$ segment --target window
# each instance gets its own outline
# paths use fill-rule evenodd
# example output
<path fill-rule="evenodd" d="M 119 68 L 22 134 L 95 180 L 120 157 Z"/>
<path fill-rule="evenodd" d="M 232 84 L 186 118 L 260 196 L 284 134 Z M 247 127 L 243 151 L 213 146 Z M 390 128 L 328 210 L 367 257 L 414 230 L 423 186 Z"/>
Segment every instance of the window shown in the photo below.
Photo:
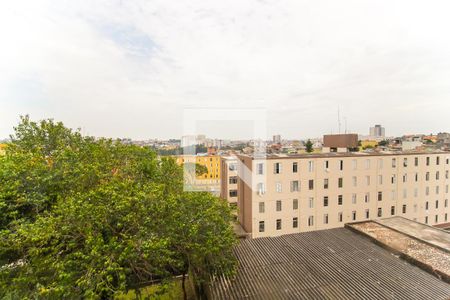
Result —
<path fill-rule="evenodd" d="M 274 163 L 274 174 L 280 174 L 281 172 L 282 166 L 281 168 L 281 163 Z"/>
<path fill-rule="evenodd" d="M 343 203 L 343 195 L 338 195 L 338 205 L 342 205 Z"/>
<path fill-rule="evenodd" d="M 257 174 L 259 175 L 263 175 L 264 173 L 264 164 L 262 163 L 258 163 L 257 166 Z"/>
<path fill-rule="evenodd" d="M 430 192 L 429 191 L 429 187 L 426 187 L 425 192 L 426 196 L 428 196 Z"/>
<path fill-rule="evenodd" d="M 323 201 L 323 206 L 326 207 L 328 206 L 328 199 L 329 201 L 328 196 L 324 196 Z"/>
<path fill-rule="evenodd" d="M 313 226 L 314 224 L 314 217 L 313 216 L 309 216 L 308 219 L 308 226 Z"/>
<path fill-rule="evenodd" d="M 435 202 L 435 208 L 438 209 L 439 207 L 439 202 L 437 199 Z"/>
<path fill-rule="evenodd" d="M 407 197 L 407 189 L 403 189 L 403 198 L 406 199 Z"/>
<path fill-rule="evenodd" d="M 445 178 L 448 179 L 449 179 L 449 170 L 446 170 L 445 174 Z"/>
<path fill-rule="evenodd" d="M 391 215 L 395 215 L 395 206 L 391 206 Z"/>
<path fill-rule="evenodd" d="M 436 165 L 440 165 L 440 158 L 438 155 L 436 158 Z"/>
<path fill-rule="evenodd" d="M 380 217 L 382 217 L 382 208 L 378 208 L 377 212 L 377 216 Z"/>
<path fill-rule="evenodd" d="M 370 176 L 366 176 L 366 182 L 367 186 L 370 186 Z"/>
<path fill-rule="evenodd" d="M 435 215 L 435 223 L 438 223 L 438 215 Z"/>
<path fill-rule="evenodd" d="M 352 179 L 353 186 L 356 187 L 357 185 L 357 177 L 355 176 L 353 176 Z"/>
<path fill-rule="evenodd" d="M 352 194 L 352 204 L 356 204 L 357 200 L 357 194 Z"/>
<path fill-rule="evenodd" d="M 281 230 L 282 228 L 282 223 L 281 219 L 277 219 L 276 222 L 276 230 Z"/>
<path fill-rule="evenodd" d="M 402 207 L 402 213 L 405 214 L 406 212 L 406 207 L 407 207 L 405 203 Z"/>
<path fill-rule="evenodd" d="M 444 207 L 448 207 L 448 199 L 445 199 L 444 202 Z"/>
<path fill-rule="evenodd" d="M 282 184 L 280 182 L 276 182 L 275 186 L 276 188 L 276 192 L 281 193 L 282 191 Z"/>
<path fill-rule="evenodd" d="M 429 166 L 430 164 L 430 157 L 426 157 L 426 166 Z"/>
<path fill-rule="evenodd" d="M 233 176 L 229 178 L 229 184 L 237 184 L 238 180 L 238 177 L 237 176 Z"/>
<path fill-rule="evenodd" d="M 444 221 L 447 222 L 448 220 L 448 216 L 446 212 L 444 216 Z"/>
<path fill-rule="evenodd" d="M 365 166 L 367 170 L 370 169 L 370 160 L 368 159 L 366 159 L 365 164 Z"/>
<path fill-rule="evenodd" d="M 357 161 L 358 160 L 354 159 L 352 161 L 352 166 L 353 170 L 357 170 Z"/>
<path fill-rule="evenodd" d="M 428 172 L 426 172 L 426 181 L 429 181 L 430 179 L 430 173 Z"/>
<path fill-rule="evenodd" d="M 352 220 L 355 221 L 356 219 L 356 211 L 352 211 Z"/>
<path fill-rule="evenodd" d="M 381 185 L 383 184 L 383 176 L 382 175 L 378 175 L 378 184 Z"/>
<path fill-rule="evenodd" d="M 394 158 L 392 158 L 392 168 L 396 168 L 396 159 Z"/>
<path fill-rule="evenodd" d="M 314 188 L 314 180 L 310 179 L 312 180 L 309 180 L 308 187 L 309 185 L 309 190 L 313 190 Z"/>
<path fill-rule="evenodd" d="M 417 157 L 415 157 L 415 166 L 418 166 L 419 164 L 419 158 Z"/>
<path fill-rule="evenodd" d="M 425 224 L 428 224 L 428 216 L 425 216 Z"/>
<path fill-rule="evenodd" d="M 383 159 L 378 159 L 378 167 L 380 170 L 383 169 Z"/>
<path fill-rule="evenodd" d="M 391 177 L 391 183 L 394 184 L 396 183 L 396 176 L 394 173 Z"/>
<path fill-rule="evenodd" d="M 409 159 L 405 158 L 403 160 L 403 167 L 407 167 L 408 165 L 408 160 Z"/>
<path fill-rule="evenodd" d="M 378 194 L 378 201 L 382 201 L 382 191 L 379 191 Z"/>
<path fill-rule="evenodd" d="M 264 221 L 260 221 L 259 224 L 259 232 L 264 232 L 265 230 L 265 223 Z"/>
<path fill-rule="evenodd" d="M 298 210 L 298 199 L 293 199 L 293 210 Z"/>
<path fill-rule="evenodd" d="M 396 198 L 396 192 L 397 191 L 393 190 L 391 192 L 391 200 L 395 200 Z"/>
<path fill-rule="evenodd" d="M 366 219 L 369 219 L 370 215 L 369 209 L 366 209 L 365 211 L 365 215 Z"/>
<path fill-rule="evenodd" d="M 365 203 L 368 203 L 370 200 L 370 193 L 366 193 L 365 196 Z"/>
<path fill-rule="evenodd" d="M 338 222 L 342 222 L 343 220 L 343 216 L 342 212 L 339 212 L 338 215 Z"/>
<path fill-rule="evenodd" d="M 418 188 L 414 188 L 414 197 L 417 198 L 418 196 Z"/>
<path fill-rule="evenodd" d="M 293 173 L 297 173 L 298 171 L 298 163 L 297 162 L 293 162 L 292 167 L 292 171 Z"/>
<path fill-rule="evenodd" d="M 436 189 L 436 194 L 439 194 L 440 189 L 439 186 L 436 186 L 435 191 Z"/>
<path fill-rule="evenodd" d="M 327 179 L 324 179 L 324 189 L 328 189 L 329 185 L 329 179 L 325 178 Z"/>
<path fill-rule="evenodd" d="M 309 208 L 313 208 L 314 206 L 314 199 L 315 198 L 311 197 L 309 199 Z"/>
<path fill-rule="evenodd" d="M 291 192 L 298 192 L 299 190 L 299 181 L 291 181 Z"/>
<path fill-rule="evenodd" d="M 229 193 L 229 197 L 237 197 L 238 192 L 236 191 L 238 190 L 230 190 Z"/>
<path fill-rule="evenodd" d="M 237 169 L 237 164 L 232 163 L 234 164 L 229 164 L 229 171 L 236 171 Z"/>
<path fill-rule="evenodd" d="M 308 164 L 308 170 L 309 172 L 313 172 L 314 170 L 314 162 L 313 161 L 309 161 Z"/>
<path fill-rule="evenodd" d="M 263 202 L 259 202 L 259 213 L 264 213 L 265 211 L 265 203 Z"/>
<path fill-rule="evenodd" d="M 418 182 L 418 173 L 415 173 L 415 182 Z"/>
<path fill-rule="evenodd" d="M 276 203 L 276 211 L 278 211 L 278 212 L 282 210 L 282 202 L 281 200 L 277 200 Z"/>
<path fill-rule="evenodd" d="M 437 181 L 438 179 L 439 181 L 440 176 L 439 171 L 437 171 L 435 176 Z"/>
<path fill-rule="evenodd" d="M 338 178 L 338 188 L 342 188 L 343 186 L 343 178 Z"/>
<path fill-rule="evenodd" d="M 344 167 L 344 162 L 345 161 L 341 160 L 339 162 L 339 170 L 341 170 L 342 171 Z"/>
<path fill-rule="evenodd" d="M 259 195 L 262 195 L 266 193 L 264 192 L 266 192 L 264 183 L 258 183 L 257 186 L 257 190 Z"/>
<path fill-rule="evenodd" d="M 329 161 L 327 160 L 325 161 L 324 162 L 324 169 L 327 170 L 329 169 Z"/>
<path fill-rule="evenodd" d="M 294 217 L 293 220 L 293 228 L 298 228 L 298 217 Z"/>
<path fill-rule="evenodd" d="M 324 214 L 323 224 L 324 222 L 324 224 L 328 224 L 328 214 Z"/>

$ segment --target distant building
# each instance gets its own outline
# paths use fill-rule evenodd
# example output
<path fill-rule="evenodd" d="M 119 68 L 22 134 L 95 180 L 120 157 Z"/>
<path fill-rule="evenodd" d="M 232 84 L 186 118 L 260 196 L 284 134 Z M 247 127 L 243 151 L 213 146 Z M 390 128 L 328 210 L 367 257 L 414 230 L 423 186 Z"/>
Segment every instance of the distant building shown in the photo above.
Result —
<path fill-rule="evenodd" d="M 323 142 L 323 152 L 349 152 L 358 150 L 358 134 L 335 134 L 333 135 L 324 135 Z"/>
<path fill-rule="evenodd" d="M 220 197 L 228 201 L 232 205 L 237 206 L 237 198 L 238 194 L 237 186 L 238 182 L 237 165 L 237 158 L 230 156 L 221 157 L 221 178 L 223 178 L 221 182 L 221 187 Z"/>
<path fill-rule="evenodd" d="M 273 135 L 273 143 L 277 144 L 281 144 L 281 135 Z"/>
<path fill-rule="evenodd" d="M 370 127 L 369 134 L 371 137 L 380 138 L 384 138 L 385 136 L 385 128 L 380 125 L 375 125 L 374 127 Z"/>
<path fill-rule="evenodd" d="M 417 148 L 422 146 L 424 144 L 420 141 L 409 141 L 405 140 L 401 142 L 402 151 L 407 151 L 416 150 Z"/>
<path fill-rule="evenodd" d="M 175 157 L 177 164 L 182 165 L 186 163 L 196 164 L 204 166 L 207 168 L 207 173 L 195 177 L 195 186 L 205 190 L 218 193 L 220 188 L 221 171 L 220 170 L 220 156 L 214 155 L 180 155 Z"/>

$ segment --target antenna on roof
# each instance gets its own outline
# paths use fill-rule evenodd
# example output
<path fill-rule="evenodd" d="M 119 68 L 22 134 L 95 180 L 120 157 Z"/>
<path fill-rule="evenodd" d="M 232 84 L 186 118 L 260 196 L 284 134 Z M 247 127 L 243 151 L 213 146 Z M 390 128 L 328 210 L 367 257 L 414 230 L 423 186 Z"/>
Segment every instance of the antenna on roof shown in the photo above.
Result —
<path fill-rule="evenodd" d="M 340 135 L 341 131 L 341 127 L 340 114 L 340 108 L 338 105 L 338 132 Z"/>
<path fill-rule="evenodd" d="M 345 134 L 347 134 L 347 119 L 348 118 L 344 117 L 345 129 Z"/>

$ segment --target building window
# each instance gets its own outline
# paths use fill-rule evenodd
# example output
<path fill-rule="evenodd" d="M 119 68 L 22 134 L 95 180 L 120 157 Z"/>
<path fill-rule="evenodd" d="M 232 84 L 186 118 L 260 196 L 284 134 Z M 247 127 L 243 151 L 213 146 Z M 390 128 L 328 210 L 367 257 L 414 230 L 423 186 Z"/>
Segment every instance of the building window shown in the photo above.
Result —
<path fill-rule="evenodd" d="M 276 174 L 280 174 L 281 172 L 282 166 L 281 168 L 281 163 L 274 163 L 274 173 Z"/>
<path fill-rule="evenodd" d="M 329 179 L 324 179 L 324 189 L 328 189 L 329 185 Z"/>
<path fill-rule="evenodd" d="M 260 221 L 259 224 L 259 232 L 264 232 L 265 230 L 265 223 L 264 221 Z"/>
<path fill-rule="evenodd" d="M 419 158 L 417 157 L 415 157 L 415 166 L 418 166 L 419 162 Z"/>
<path fill-rule="evenodd" d="M 365 212 L 366 219 L 369 219 L 370 215 L 369 209 L 366 209 Z"/>
<path fill-rule="evenodd" d="M 236 190 L 230 190 L 229 193 L 229 197 L 237 197 L 238 193 L 238 191 Z"/>
<path fill-rule="evenodd" d="M 282 191 L 282 184 L 280 182 L 276 182 L 276 192 L 281 193 Z"/>
<path fill-rule="evenodd" d="M 294 217 L 293 220 L 293 228 L 298 228 L 298 217 Z"/>
<path fill-rule="evenodd" d="M 339 162 L 339 170 L 341 170 L 342 171 L 344 167 L 344 162 L 345 161 L 341 160 Z"/>
<path fill-rule="evenodd" d="M 379 191 L 378 194 L 378 201 L 382 201 L 382 191 Z"/>
<path fill-rule="evenodd" d="M 383 169 L 383 159 L 378 159 L 378 167 L 380 170 Z"/>
<path fill-rule="evenodd" d="M 282 226 L 281 219 L 277 219 L 276 222 L 276 230 L 281 230 L 282 228 Z"/>
<path fill-rule="evenodd" d="M 406 183 L 407 181 L 407 176 L 406 172 L 403 176 L 403 183 Z"/>
<path fill-rule="evenodd" d="M 394 184 L 396 183 L 396 176 L 394 173 L 391 177 L 391 183 Z"/>
<path fill-rule="evenodd" d="M 366 176 L 366 180 L 367 186 L 370 186 L 370 176 Z"/>
<path fill-rule="evenodd" d="M 236 176 L 232 176 L 234 177 L 230 177 L 229 180 L 229 184 L 237 184 L 238 182 L 238 177 Z"/>
<path fill-rule="evenodd" d="M 299 190 L 299 181 L 291 181 L 291 192 L 298 192 Z"/>
<path fill-rule="evenodd" d="M 353 170 L 357 170 L 357 161 L 358 160 L 354 159 L 352 161 L 352 166 Z"/>
<path fill-rule="evenodd" d="M 234 164 L 229 164 L 229 171 L 236 171 L 237 169 L 237 164 L 232 163 Z"/>
<path fill-rule="evenodd" d="M 327 159 L 324 163 L 324 169 L 327 170 L 329 169 L 329 162 Z"/>
<path fill-rule="evenodd" d="M 338 221 L 341 222 L 343 221 L 343 214 L 344 213 L 340 212 L 338 214 Z"/>
<path fill-rule="evenodd" d="M 309 172 L 313 172 L 314 170 L 314 161 L 309 161 L 308 164 L 308 170 Z"/>
<path fill-rule="evenodd" d="M 436 158 L 436 165 L 440 165 L 440 158 L 438 155 Z"/>
<path fill-rule="evenodd" d="M 313 190 L 314 188 L 314 180 L 310 179 L 312 180 L 309 180 L 308 187 L 309 185 L 309 190 Z"/>
<path fill-rule="evenodd" d="M 429 181 L 430 179 L 430 173 L 428 172 L 426 172 L 426 181 Z"/>
<path fill-rule="evenodd" d="M 259 195 L 262 195 L 266 193 L 264 192 L 266 192 L 264 183 L 258 183 L 257 186 L 257 190 Z"/>
<path fill-rule="evenodd" d="M 343 195 L 338 195 L 338 205 L 343 205 Z"/>
<path fill-rule="evenodd" d="M 438 215 L 435 215 L 435 223 L 438 223 Z"/>
<path fill-rule="evenodd" d="M 391 200 L 395 200 L 396 198 L 396 192 L 397 191 L 393 190 L 391 192 Z"/>
<path fill-rule="evenodd" d="M 438 179 L 439 181 L 440 176 L 439 171 L 437 171 L 435 176 L 437 181 Z"/>
<path fill-rule="evenodd" d="M 430 157 L 426 157 L 426 166 L 429 166 L 430 164 Z"/>
<path fill-rule="evenodd" d="M 439 200 L 436 200 L 435 203 L 435 208 L 438 209 L 439 207 Z"/>
<path fill-rule="evenodd" d="M 444 216 L 444 221 L 447 222 L 448 220 L 448 216 L 446 212 Z"/>
<path fill-rule="evenodd" d="M 314 217 L 313 216 L 309 216 L 308 219 L 308 226 L 313 226 L 314 224 Z"/>
<path fill-rule="evenodd" d="M 264 213 L 265 211 L 265 203 L 263 202 L 259 202 L 259 213 Z"/>
<path fill-rule="evenodd" d="M 415 188 L 414 191 L 414 197 L 417 198 L 418 196 L 418 188 Z"/>
<path fill-rule="evenodd" d="M 293 210 L 298 210 L 298 199 L 293 199 Z"/>
<path fill-rule="evenodd" d="M 444 202 L 444 207 L 448 207 L 448 199 L 445 199 Z"/>
<path fill-rule="evenodd" d="M 428 210 L 429 208 L 429 203 L 427 200 L 425 203 L 425 209 Z"/>
<path fill-rule="evenodd" d="M 378 184 L 381 185 L 383 184 L 383 176 L 382 175 L 378 175 Z"/>
<path fill-rule="evenodd" d="M 407 158 L 404 158 L 403 161 L 403 167 L 407 167 L 408 166 L 408 162 Z"/>
<path fill-rule="evenodd" d="M 355 221 L 356 219 L 356 211 L 352 211 L 352 220 Z"/>
<path fill-rule="evenodd" d="M 391 206 L 391 215 L 395 215 L 395 206 Z"/>
<path fill-rule="evenodd" d="M 436 186 L 435 190 L 437 195 L 438 194 L 439 194 L 440 189 L 439 186 Z"/>
<path fill-rule="evenodd" d="M 403 198 L 406 199 L 407 197 L 407 189 L 403 189 Z"/>
<path fill-rule="evenodd" d="M 352 178 L 352 183 L 355 188 L 357 185 L 357 178 L 358 177 L 354 176 Z"/>
<path fill-rule="evenodd" d="M 264 173 L 264 164 L 262 163 L 258 163 L 257 166 L 257 174 L 259 175 L 263 175 Z"/>
<path fill-rule="evenodd" d="M 276 203 L 276 211 L 278 211 L 278 212 L 282 210 L 282 202 L 281 200 L 277 200 Z"/>
<path fill-rule="evenodd" d="M 418 182 L 418 173 L 415 173 L 415 182 Z"/>
<path fill-rule="evenodd" d="M 405 203 L 402 207 L 402 213 L 405 214 L 406 212 L 406 205 Z"/>
<path fill-rule="evenodd" d="M 377 212 L 377 216 L 380 217 L 382 217 L 382 208 L 378 208 Z"/>
<path fill-rule="evenodd" d="M 396 168 L 396 159 L 394 158 L 392 158 L 392 168 Z"/>
<path fill-rule="evenodd" d="M 309 208 L 314 208 L 314 199 L 315 198 L 311 197 L 309 199 Z"/>
<path fill-rule="evenodd" d="M 338 178 L 338 188 L 342 188 L 343 186 L 343 178 Z"/>
<path fill-rule="evenodd" d="M 324 221 L 323 219 L 324 224 L 328 224 L 328 214 L 324 214 Z"/>
<path fill-rule="evenodd" d="M 425 192 L 426 196 L 430 195 L 429 194 L 429 187 L 426 187 Z"/>
<path fill-rule="evenodd" d="M 356 204 L 357 200 L 357 194 L 353 193 L 355 194 L 352 194 L 352 204 Z"/>
<path fill-rule="evenodd" d="M 428 224 L 428 216 L 425 216 L 425 224 Z"/>
<path fill-rule="evenodd" d="M 328 199 L 329 201 L 328 196 L 324 196 L 323 201 L 323 206 L 326 207 L 328 206 Z"/>
<path fill-rule="evenodd" d="M 365 196 L 365 203 L 368 203 L 370 200 L 370 193 L 366 193 Z"/>
<path fill-rule="evenodd" d="M 370 160 L 368 159 L 366 159 L 365 163 L 367 171 L 368 170 L 370 169 Z"/>

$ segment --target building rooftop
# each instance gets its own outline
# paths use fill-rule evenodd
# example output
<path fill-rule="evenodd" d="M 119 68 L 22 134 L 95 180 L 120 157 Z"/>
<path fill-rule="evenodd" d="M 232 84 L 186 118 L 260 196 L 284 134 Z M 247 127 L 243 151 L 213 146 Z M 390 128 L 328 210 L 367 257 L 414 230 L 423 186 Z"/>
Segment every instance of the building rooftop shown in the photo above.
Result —
<path fill-rule="evenodd" d="M 224 277 L 215 278 L 209 288 L 210 299 L 450 299 L 450 285 L 418 267 L 405 261 L 366 237 L 346 228 L 338 228 L 327 230 L 310 232 L 273 237 L 242 240 L 234 250 L 239 263 L 236 277 L 232 279 Z"/>
<path fill-rule="evenodd" d="M 299 158 L 297 159 L 312 158 L 337 157 L 365 157 L 374 156 L 411 155 L 441 154 L 450 154 L 450 151 L 436 150 L 431 151 L 387 151 L 355 152 L 337 152 L 317 153 L 285 154 L 267 154 L 263 156 L 258 156 L 247 154 L 238 154 L 238 156 L 247 157 L 254 159 L 292 159 Z"/>

